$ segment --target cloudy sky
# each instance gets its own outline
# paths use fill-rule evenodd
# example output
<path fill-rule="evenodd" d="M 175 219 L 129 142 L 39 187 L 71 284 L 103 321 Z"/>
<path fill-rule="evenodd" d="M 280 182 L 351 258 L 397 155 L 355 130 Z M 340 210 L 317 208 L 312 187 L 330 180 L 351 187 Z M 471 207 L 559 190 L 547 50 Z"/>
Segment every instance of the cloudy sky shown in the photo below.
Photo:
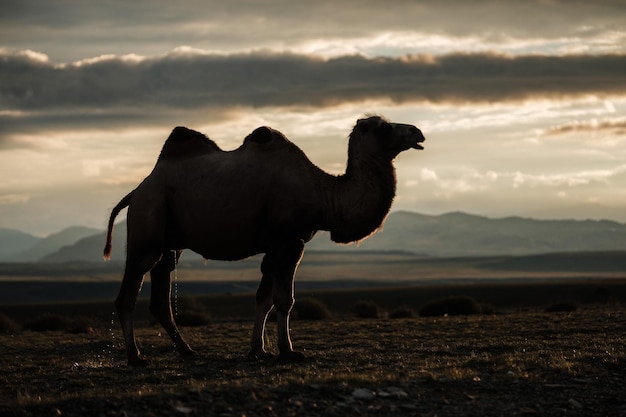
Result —
<path fill-rule="evenodd" d="M 424 151 L 405 152 L 397 158 L 398 193 L 393 207 L 431 214 L 457 210 L 497 217 L 518 215 L 541 218 L 607 218 L 626 222 L 626 3 L 620 0 L 572 1 L 463 0 L 437 1 L 333 1 L 297 2 L 288 0 L 186 1 L 143 0 L 86 2 L 79 0 L 0 0 L 0 225 L 44 235 L 73 224 L 103 227 L 111 207 L 149 173 L 171 128 L 180 124 L 204 132 L 225 149 L 235 149 L 253 128 L 266 124 L 283 132 L 325 170 L 340 174 L 346 165 L 346 137 L 357 119 L 367 113 L 382 114 L 391 120 L 420 126 L 427 138 Z"/>

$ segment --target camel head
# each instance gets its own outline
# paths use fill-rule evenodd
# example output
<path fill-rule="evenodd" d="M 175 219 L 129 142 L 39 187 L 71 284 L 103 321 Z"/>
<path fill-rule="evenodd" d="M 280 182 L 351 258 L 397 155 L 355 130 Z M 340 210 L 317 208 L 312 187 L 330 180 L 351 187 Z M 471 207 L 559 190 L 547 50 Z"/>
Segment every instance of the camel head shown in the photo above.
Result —
<path fill-rule="evenodd" d="M 353 149 L 357 148 L 370 155 L 375 154 L 389 160 L 393 159 L 401 152 L 412 148 L 420 150 L 423 149 L 422 143 L 425 139 L 421 131 L 413 125 L 405 124 L 391 123 L 379 116 L 373 116 L 358 120 L 350 136 L 350 142 L 349 147 Z"/>

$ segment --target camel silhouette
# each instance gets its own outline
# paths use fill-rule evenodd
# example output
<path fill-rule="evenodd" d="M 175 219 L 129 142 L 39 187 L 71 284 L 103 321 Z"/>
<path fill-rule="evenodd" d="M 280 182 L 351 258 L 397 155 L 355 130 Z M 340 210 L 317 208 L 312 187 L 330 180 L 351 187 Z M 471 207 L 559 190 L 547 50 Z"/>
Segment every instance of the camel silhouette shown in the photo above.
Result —
<path fill-rule="evenodd" d="M 293 349 L 289 331 L 289 318 L 294 302 L 294 276 L 304 251 L 304 245 L 320 230 L 329 231 L 332 240 L 341 244 L 362 240 L 380 228 L 390 209 L 395 194 L 396 182 L 393 160 L 403 150 L 424 148 L 419 144 L 425 140 L 421 131 L 413 125 L 391 123 L 378 116 L 371 116 L 357 121 L 349 137 L 347 167 L 344 174 L 336 176 L 325 172 L 313 164 L 299 148 L 279 132 L 268 127 L 260 127 L 247 136 L 239 149 L 225 152 L 201 133 L 182 127 L 175 128 L 165 143 L 152 172 L 114 207 L 110 215 L 104 257 L 110 258 L 114 218 L 127 206 L 127 252 L 125 270 L 116 305 L 124 336 L 129 364 L 139 366 L 147 364 L 136 344 L 133 323 L 133 312 L 144 275 L 149 271 L 152 284 L 150 310 L 166 330 L 181 355 L 189 355 L 194 353 L 179 331 L 172 315 L 170 274 L 184 249 L 191 249 L 207 259 L 234 261 L 261 253 L 265 253 L 261 266 L 262 278 L 256 294 L 256 315 L 248 358 L 264 361 L 273 357 L 264 347 L 265 322 L 272 308 L 277 316 L 279 361 L 292 362 L 304 359 L 304 354 Z"/>

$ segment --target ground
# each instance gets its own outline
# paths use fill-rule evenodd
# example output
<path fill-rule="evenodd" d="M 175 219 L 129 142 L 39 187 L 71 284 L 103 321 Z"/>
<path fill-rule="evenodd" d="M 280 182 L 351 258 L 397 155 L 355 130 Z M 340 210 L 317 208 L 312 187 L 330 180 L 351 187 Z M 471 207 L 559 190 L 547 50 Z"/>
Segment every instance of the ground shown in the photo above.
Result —
<path fill-rule="evenodd" d="M 245 355 L 252 326 L 250 321 L 223 321 L 181 330 L 199 354 L 191 360 L 179 360 L 168 338 L 155 326 L 142 327 L 137 334 L 151 363 L 146 369 L 127 368 L 116 323 L 103 322 L 89 333 L 33 332 L 0 336 L 0 416 L 317 416 L 404 415 L 427 416 L 587 416 L 591 415 L 626 416 L 626 398 L 622 387 L 626 377 L 626 309 L 625 305 L 584 306 L 572 313 L 546 313 L 539 310 L 510 312 L 503 314 L 429 318 L 359 320 L 347 317 L 318 322 L 296 321 L 291 324 L 294 344 L 308 355 L 306 362 L 288 365 L 245 361 Z M 275 348 L 274 324 L 270 324 L 270 347 Z"/>

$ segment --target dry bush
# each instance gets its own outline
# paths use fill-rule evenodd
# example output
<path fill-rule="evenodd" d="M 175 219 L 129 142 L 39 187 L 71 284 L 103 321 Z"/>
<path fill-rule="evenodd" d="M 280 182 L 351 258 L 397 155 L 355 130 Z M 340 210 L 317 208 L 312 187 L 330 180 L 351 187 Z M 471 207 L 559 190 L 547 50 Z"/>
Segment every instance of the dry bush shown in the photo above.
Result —
<path fill-rule="evenodd" d="M 16 334 L 20 332 L 21 326 L 10 317 L 4 313 L 0 313 L 0 334 Z"/>
<path fill-rule="evenodd" d="M 41 332 L 42 331 L 55 331 L 66 330 L 70 328 L 72 324 L 71 319 L 65 316 L 58 314 L 49 313 L 45 313 L 30 320 L 23 325 L 24 329 L 28 330 Z"/>
<path fill-rule="evenodd" d="M 395 319 L 404 318 L 412 318 L 416 316 L 416 312 L 411 308 L 406 306 L 402 306 L 392 310 L 389 314 L 389 318 Z"/>
<path fill-rule="evenodd" d="M 181 326 L 194 327 L 208 325 L 211 321 L 211 316 L 208 312 L 190 311 L 185 311 L 183 312 L 179 312 L 176 318 L 176 323 Z"/>
<path fill-rule="evenodd" d="M 181 326 L 193 327 L 206 325 L 210 323 L 212 318 L 210 313 L 204 304 L 194 297 L 184 296 L 186 297 L 179 297 L 171 302 L 176 314 L 176 322 Z"/>
<path fill-rule="evenodd" d="M 431 301 L 422 306 L 419 311 L 419 315 L 424 317 L 433 316 L 439 316 L 448 315 L 452 316 L 457 315 L 468 315 L 481 314 L 482 310 L 481 305 L 473 298 L 465 296 L 452 296 Z"/>
<path fill-rule="evenodd" d="M 352 311 L 355 316 L 359 318 L 379 318 L 381 315 L 381 311 L 379 307 L 375 302 L 369 301 L 361 300 L 352 307 Z"/>
<path fill-rule="evenodd" d="M 330 318 L 332 314 L 327 305 L 318 299 L 310 297 L 306 297 L 297 301 L 295 305 L 293 314 L 295 319 L 300 320 L 324 320 Z"/>

